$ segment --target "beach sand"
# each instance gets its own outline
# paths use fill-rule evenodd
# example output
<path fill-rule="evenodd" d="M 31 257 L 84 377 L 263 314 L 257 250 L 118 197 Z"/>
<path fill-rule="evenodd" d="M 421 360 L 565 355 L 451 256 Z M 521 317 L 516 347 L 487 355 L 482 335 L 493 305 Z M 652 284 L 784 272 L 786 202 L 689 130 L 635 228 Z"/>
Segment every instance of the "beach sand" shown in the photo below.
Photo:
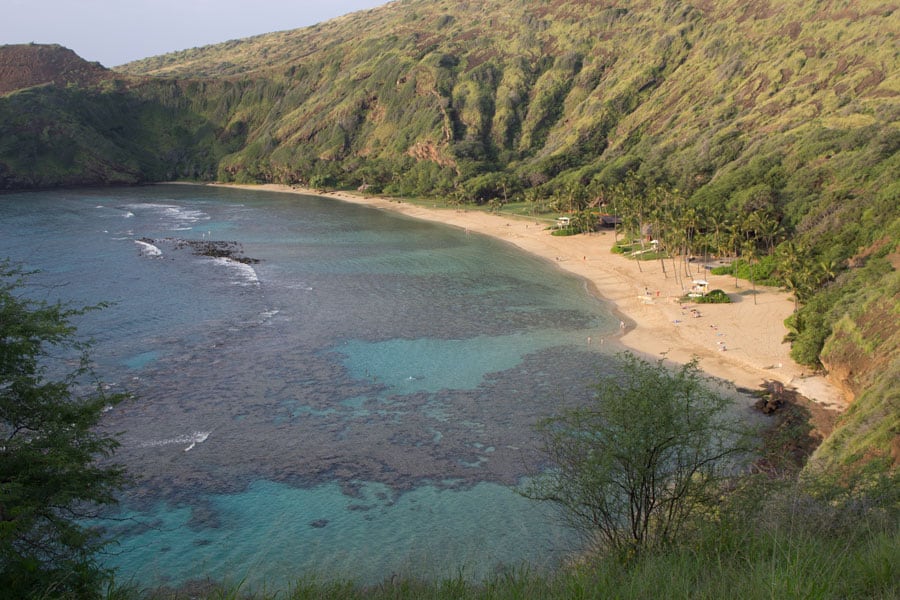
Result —
<path fill-rule="evenodd" d="M 622 344 L 638 353 L 682 364 L 696 357 L 702 370 L 711 376 L 731 382 L 739 387 L 755 390 L 769 382 L 779 382 L 821 407 L 833 411 L 843 411 L 848 404 L 840 390 L 825 378 L 794 362 L 789 355 L 790 346 L 782 341 L 787 332 L 783 322 L 792 313 L 794 305 L 790 295 L 777 289 L 757 286 L 755 292 L 748 281 L 739 281 L 737 286 L 733 277 L 712 275 L 695 265 L 692 278 L 708 280 L 709 289 L 722 289 L 732 298 L 732 304 L 686 304 L 678 301 L 684 292 L 673 276 L 672 260 L 666 260 L 665 274 L 659 260 L 638 262 L 610 252 L 616 235 L 611 231 L 562 237 L 551 235 L 546 223 L 520 217 L 450 208 L 431 208 L 387 198 L 365 196 L 347 192 L 322 193 L 298 187 L 272 184 L 242 186 L 228 184 L 233 187 L 324 196 L 460 228 L 506 241 L 526 251 L 553 262 L 563 269 L 586 279 L 597 295 L 613 304 L 625 325 L 620 338 Z M 693 316 L 691 309 L 699 311 L 700 317 Z"/>

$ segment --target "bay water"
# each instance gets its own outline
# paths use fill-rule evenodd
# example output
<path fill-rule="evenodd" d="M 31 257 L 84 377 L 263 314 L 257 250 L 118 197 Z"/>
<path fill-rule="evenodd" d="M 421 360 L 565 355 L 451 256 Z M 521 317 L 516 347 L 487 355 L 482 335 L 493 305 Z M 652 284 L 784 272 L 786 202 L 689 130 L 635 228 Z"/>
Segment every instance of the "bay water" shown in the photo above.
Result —
<path fill-rule="evenodd" d="M 95 368 L 112 390 L 134 395 L 105 414 L 103 428 L 122 441 L 116 458 L 133 476 L 118 510 L 102 523 L 117 541 L 101 558 L 124 579 L 148 586 L 181 586 L 197 580 L 217 580 L 276 590 L 306 576 L 373 584 L 397 575 L 427 579 L 455 577 L 478 580 L 508 568 L 552 569 L 577 549 L 577 539 L 549 507 L 517 495 L 515 486 L 544 467 L 533 426 L 540 418 L 590 398 L 590 383 L 610 368 L 617 321 L 606 304 L 589 294 L 583 281 L 502 242 L 445 226 L 321 197 L 198 186 L 163 185 L 134 188 L 34 192 L 0 196 L 0 256 L 40 272 L 29 278 L 28 295 L 85 306 L 108 301 L 109 307 L 78 317 L 79 334 L 92 339 Z"/>

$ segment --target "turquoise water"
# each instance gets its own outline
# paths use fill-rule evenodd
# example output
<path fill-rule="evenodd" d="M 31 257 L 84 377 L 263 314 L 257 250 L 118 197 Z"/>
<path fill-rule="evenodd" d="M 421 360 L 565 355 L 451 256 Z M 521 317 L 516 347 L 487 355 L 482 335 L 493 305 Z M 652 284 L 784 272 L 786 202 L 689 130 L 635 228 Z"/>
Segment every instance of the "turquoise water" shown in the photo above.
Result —
<path fill-rule="evenodd" d="M 357 340 L 347 341 L 335 349 L 346 357 L 342 362 L 352 376 L 362 379 L 370 378 L 382 384 L 387 393 L 437 392 L 443 389 L 476 389 L 490 372 L 510 370 L 520 364 L 526 355 L 562 341 L 558 335 L 517 334 L 505 336 L 480 336 L 462 340 L 425 338 L 411 340 L 399 339 L 371 342 Z"/>
<path fill-rule="evenodd" d="M 429 579 L 464 577 L 478 580 L 524 562 L 539 565 L 569 543 L 563 530 L 545 525 L 551 518 L 536 504 L 510 493 L 506 487 L 482 482 L 467 490 L 448 490 L 426 484 L 399 495 L 383 484 L 364 484 L 350 497 L 335 483 L 308 488 L 300 488 L 259 480 L 240 493 L 213 497 L 207 510 L 216 513 L 216 527 L 192 526 L 192 510 L 171 508 L 163 504 L 133 516 L 144 526 L 127 537 L 118 566 L 144 581 L 181 582 L 197 579 L 200 573 L 221 581 L 260 586 L 259 572 L 293 574 L 314 572 L 337 578 L 377 582 L 394 574 Z M 268 585 L 290 586 L 291 576 L 267 579 Z M 513 564 L 505 564 L 496 557 L 513 557 Z M 529 540 L 529 546 L 521 546 L 523 538 Z M 485 563 L 485 555 L 495 559 Z"/>
<path fill-rule="evenodd" d="M 313 197 L 188 186 L 157 186 L 145 188 L 45 192 L 0 196 L 0 254 L 42 272 L 32 279 L 29 294 L 87 305 L 109 300 L 111 307 L 82 317 L 79 331 L 95 340 L 93 356 L 106 383 L 136 395 L 105 415 L 104 428 L 121 433 L 118 457 L 136 480 L 123 494 L 121 519 L 105 523 L 121 544 L 102 560 L 145 585 L 181 585 L 192 579 L 224 579 L 277 588 L 309 573 L 375 583 L 397 573 L 429 578 L 463 575 L 474 580 L 511 566 L 553 567 L 573 550 L 575 539 L 544 507 L 517 496 L 514 485 L 543 466 L 532 426 L 541 417 L 589 397 L 588 384 L 610 364 L 599 346 L 585 343 L 616 331 L 617 321 L 579 280 L 495 240 L 354 205 Z M 210 242 L 230 256 L 204 256 Z"/>
<path fill-rule="evenodd" d="M 132 370 L 140 370 L 148 366 L 160 357 L 160 352 L 153 350 L 145 352 L 142 352 L 136 355 L 127 358 L 122 362 L 126 367 Z"/>

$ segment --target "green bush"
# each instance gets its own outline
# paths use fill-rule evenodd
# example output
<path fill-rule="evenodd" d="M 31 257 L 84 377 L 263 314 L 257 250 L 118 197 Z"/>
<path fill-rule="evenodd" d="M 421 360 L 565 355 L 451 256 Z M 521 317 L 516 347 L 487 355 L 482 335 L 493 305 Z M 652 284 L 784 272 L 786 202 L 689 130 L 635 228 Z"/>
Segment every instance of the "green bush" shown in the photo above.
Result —
<path fill-rule="evenodd" d="M 537 427 L 543 442 L 541 449 L 552 468 L 536 476 L 520 491 L 528 498 L 552 502 L 561 509 L 567 522 L 600 554 L 626 556 L 681 543 L 693 519 L 704 512 L 734 474 L 735 458 L 750 449 L 746 425 L 738 421 L 731 410 L 732 400 L 711 391 L 695 360 L 673 371 L 661 362 L 651 363 L 629 353 L 619 354 L 614 375 L 603 376 L 593 387 L 596 395 L 588 405 L 564 411 L 541 421 Z"/>
<path fill-rule="evenodd" d="M 731 275 L 741 279 L 754 282 L 760 285 L 766 285 L 776 287 L 782 284 L 775 276 L 776 266 L 774 257 L 770 256 L 765 256 L 758 261 L 751 263 L 742 259 L 738 259 L 728 265 L 713 268 L 711 272 L 716 275 Z"/>
<path fill-rule="evenodd" d="M 727 293 L 720 289 L 715 289 L 698 298 L 691 298 L 689 299 L 697 303 L 707 303 L 711 304 L 724 303 L 731 303 L 731 300 Z"/>
<path fill-rule="evenodd" d="M 554 229 L 550 235 L 563 237 L 568 236 L 576 235 L 580 232 L 573 227 L 569 227 L 565 228 Z"/>
<path fill-rule="evenodd" d="M 97 428 L 106 409 L 124 399 L 124 395 L 106 395 L 90 367 L 89 346 L 78 339 L 73 321 L 91 308 L 78 309 L 24 298 L 25 273 L 0 260 L 0 429 L 3 438 L 0 453 L 0 587 L 7 598 L 95 598 L 110 574 L 98 564 L 94 555 L 106 545 L 99 531 L 83 526 L 80 520 L 93 515 L 98 506 L 116 504 L 116 495 L 126 479 L 123 469 L 108 462 L 119 442 Z M 73 370 L 51 380 L 46 365 L 48 359 L 65 359 Z M 96 384 L 96 392 L 80 392 L 91 383 Z"/>

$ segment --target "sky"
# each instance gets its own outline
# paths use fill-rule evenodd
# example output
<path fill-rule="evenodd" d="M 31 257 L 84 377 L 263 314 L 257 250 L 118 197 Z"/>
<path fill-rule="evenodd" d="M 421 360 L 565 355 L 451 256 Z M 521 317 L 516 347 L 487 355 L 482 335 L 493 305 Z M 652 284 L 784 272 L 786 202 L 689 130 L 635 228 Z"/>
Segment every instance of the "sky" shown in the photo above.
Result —
<path fill-rule="evenodd" d="M 97 61 L 108 68 L 142 58 L 260 34 L 309 26 L 345 14 L 386 4 L 386 0 L 0 0 L 0 45 L 27 43 L 55 43 L 69 48 L 88 61 Z"/>

